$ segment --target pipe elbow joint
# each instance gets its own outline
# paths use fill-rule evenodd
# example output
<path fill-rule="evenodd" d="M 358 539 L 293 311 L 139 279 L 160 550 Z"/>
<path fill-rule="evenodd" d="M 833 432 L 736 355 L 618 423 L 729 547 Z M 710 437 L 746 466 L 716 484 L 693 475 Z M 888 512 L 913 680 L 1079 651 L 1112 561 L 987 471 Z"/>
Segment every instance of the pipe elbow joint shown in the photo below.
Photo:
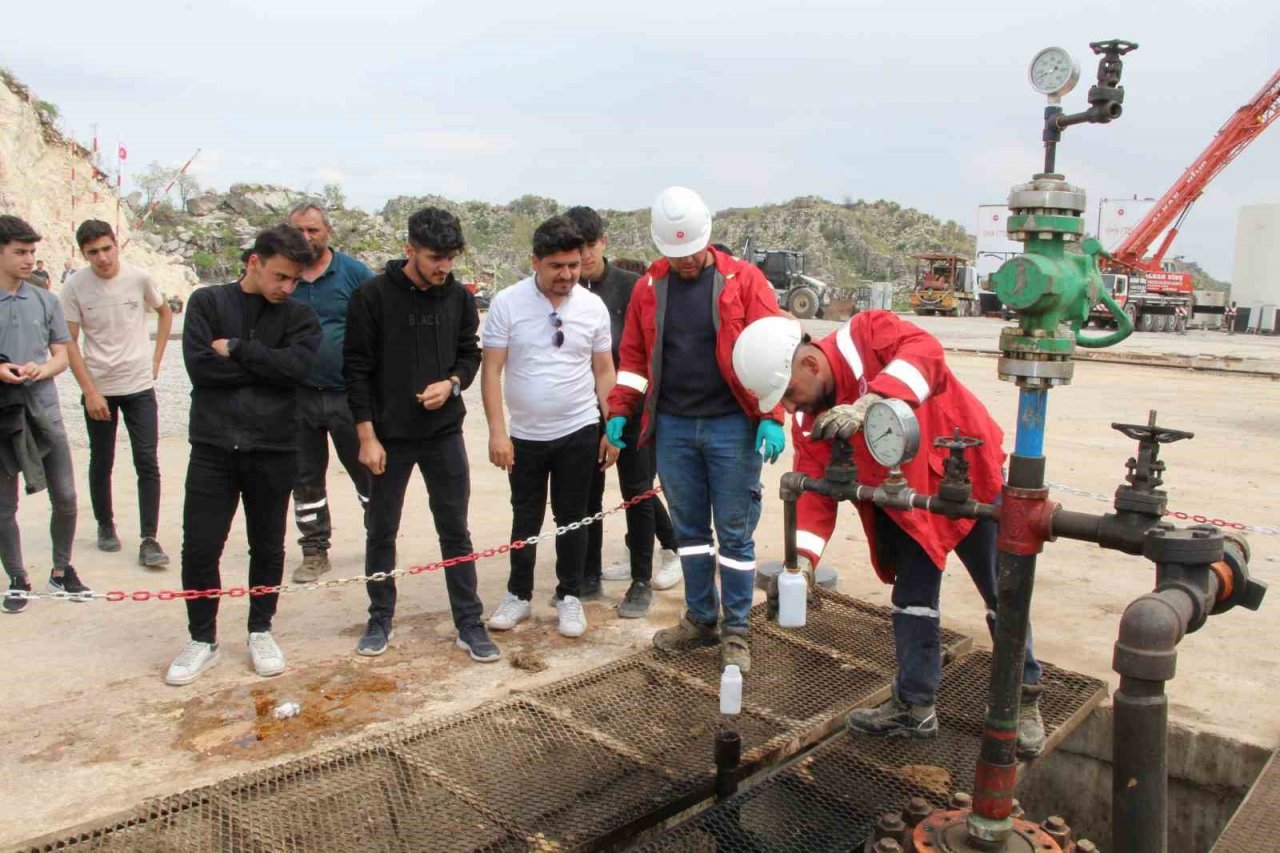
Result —
<path fill-rule="evenodd" d="M 785 473 L 781 476 L 779 486 L 780 498 L 784 501 L 796 501 L 806 489 L 807 476 L 800 472 L 793 471 Z"/>
<path fill-rule="evenodd" d="M 1190 614 L 1186 611 L 1194 605 L 1181 589 L 1146 594 L 1132 602 L 1123 613 L 1113 657 L 1113 669 L 1121 675 L 1151 681 L 1167 681 L 1173 679 L 1176 669 L 1176 646 L 1186 631 Z M 1184 600 L 1187 609 L 1180 608 L 1174 600 L 1175 596 Z"/>

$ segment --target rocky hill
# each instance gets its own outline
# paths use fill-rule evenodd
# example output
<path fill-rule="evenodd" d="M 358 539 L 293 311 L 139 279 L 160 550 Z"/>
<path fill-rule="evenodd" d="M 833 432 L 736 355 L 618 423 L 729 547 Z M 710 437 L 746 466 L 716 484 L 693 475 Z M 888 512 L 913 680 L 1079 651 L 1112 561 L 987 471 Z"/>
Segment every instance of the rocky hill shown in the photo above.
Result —
<path fill-rule="evenodd" d="M 310 199 L 327 206 L 335 226 L 334 244 L 378 269 L 389 258 L 401 256 L 408 216 L 424 205 L 436 205 L 453 211 L 463 222 L 469 247 L 459 266 L 464 278 L 504 286 L 528 273 L 530 239 L 538 223 L 568 206 L 551 199 L 526 195 L 506 205 L 456 201 L 436 196 L 393 198 L 377 214 L 344 207 L 337 193 L 321 199 L 281 187 L 237 184 L 224 193 L 209 192 L 189 198 L 183 212 L 163 204 L 139 238 L 158 250 L 180 254 L 208 281 L 233 276 L 242 246 L 262 227 L 278 222 L 295 204 Z M 739 252 L 750 235 L 759 247 L 791 249 L 806 252 L 808 272 L 835 285 L 850 286 L 862 280 L 896 280 L 909 275 L 911 253 L 932 250 L 972 252 L 972 240 L 960 226 L 887 201 L 836 203 L 807 196 L 779 205 L 721 211 L 716 214 L 713 238 Z M 649 211 L 601 211 L 607 222 L 612 256 L 651 259 L 656 255 L 648 235 Z"/>
<path fill-rule="evenodd" d="M 0 213 L 16 215 L 30 222 L 43 237 L 37 254 L 51 271 L 57 289 L 63 262 L 70 259 L 78 267 L 86 265 L 79 255 L 73 238 L 75 226 L 87 218 L 98 218 L 115 224 L 118 206 L 114 188 L 93 166 L 90 152 L 57 130 L 52 109 L 4 70 L 0 69 L 0 192 Z M 185 264 L 181 253 L 166 253 L 133 239 L 124 251 L 124 259 L 151 272 L 164 293 L 184 296 L 198 282 L 194 270 Z M 134 236 L 131 224 L 133 211 L 121 204 L 119 237 L 122 243 Z"/>

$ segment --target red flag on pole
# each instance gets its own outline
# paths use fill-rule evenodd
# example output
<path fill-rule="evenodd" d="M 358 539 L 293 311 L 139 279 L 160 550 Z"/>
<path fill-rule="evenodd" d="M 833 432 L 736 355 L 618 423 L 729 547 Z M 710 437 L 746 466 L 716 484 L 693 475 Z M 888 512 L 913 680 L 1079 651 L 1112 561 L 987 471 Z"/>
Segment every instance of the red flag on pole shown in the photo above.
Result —
<path fill-rule="evenodd" d="M 127 159 L 127 150 L 124 143 L 120 142 L 118 145 L 118 159 L 123 162 Z"/>

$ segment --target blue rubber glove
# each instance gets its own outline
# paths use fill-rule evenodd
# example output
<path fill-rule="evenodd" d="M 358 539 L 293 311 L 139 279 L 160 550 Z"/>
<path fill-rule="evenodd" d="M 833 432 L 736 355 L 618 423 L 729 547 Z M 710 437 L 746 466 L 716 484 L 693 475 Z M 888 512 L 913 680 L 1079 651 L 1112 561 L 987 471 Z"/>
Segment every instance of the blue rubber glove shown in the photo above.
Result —
<path fill-rule="evenodd" d="M 759 425 L 756 436 L 756 446 L 765 461 L 772 463 L 778 459 L 785 447 L 785 434 L 782 425 L 772 420 L 762 420 Z"/>
<path fill-rule="evenodd" d="M 623 440 L 622 435 L 627 423 L 627 418 L 623 416 L 615 416 L 607 420 L 605 428 L 605 434 L 609 442 L 616 447 L 621 449 L 627 446 L 626 442 Z"/>

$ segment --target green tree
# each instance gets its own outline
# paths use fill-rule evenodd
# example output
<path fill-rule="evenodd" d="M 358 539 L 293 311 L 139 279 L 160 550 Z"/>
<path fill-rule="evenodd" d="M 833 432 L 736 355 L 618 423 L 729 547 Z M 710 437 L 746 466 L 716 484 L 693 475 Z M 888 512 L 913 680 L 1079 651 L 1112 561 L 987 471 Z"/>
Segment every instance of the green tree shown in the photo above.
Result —
<path fill-rule="evenodd" d="M 345 209 L 345 195 L 339 183 L 329 183 L 324 186 L 323 193 L 324 203 L 327 210 L 341 210 Z"/>
<path fill-rule="evenodd" d="M 145 206 L 149 207 L 161 194 L 172 178 L 172 171 L 165 168 L 157 161 L 152 161 L 147 166 L 146 170 L 134 176 L 132 181 L 143 191 Z"/>

